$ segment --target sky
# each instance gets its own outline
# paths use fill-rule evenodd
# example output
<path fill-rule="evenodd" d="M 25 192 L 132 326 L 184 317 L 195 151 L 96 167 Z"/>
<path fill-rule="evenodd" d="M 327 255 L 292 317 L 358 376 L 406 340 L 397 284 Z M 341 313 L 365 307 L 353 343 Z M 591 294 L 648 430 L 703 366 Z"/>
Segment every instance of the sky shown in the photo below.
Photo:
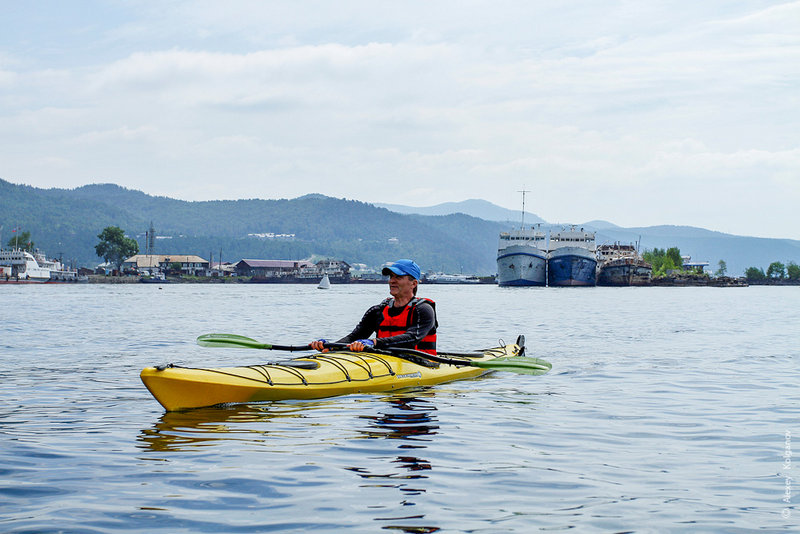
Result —
<path fill-rule="evenodd" d="M 552 223 L 580 223 L 600 218 L 621 226 L 688 225 L 739 235 L 800 239 L 800 2 L 721 0 L 694 1 L 412 1 L 166 1 L 0 1 L 0 179 L 43 188 L 72 188 L 93 183 L 113 183 L 150 194 L 187 200 L 292 198 L 312 193 L 371 202 L 426 206 L 478 197 L 510 209 L 521 208 L 521 190 L 527 190 L 526 208 Z"/>

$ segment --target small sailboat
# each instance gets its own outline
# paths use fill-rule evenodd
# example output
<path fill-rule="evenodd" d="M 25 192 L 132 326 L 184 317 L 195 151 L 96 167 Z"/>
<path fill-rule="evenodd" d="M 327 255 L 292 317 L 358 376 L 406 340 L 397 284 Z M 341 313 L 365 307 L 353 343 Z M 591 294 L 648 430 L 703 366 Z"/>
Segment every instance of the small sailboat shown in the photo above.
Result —
<path fill-rule="evenodd" d="M 325 274 L 321 280 L 318 286 L 318 289 L 329 289 L 330 287 L 330 282 L 328 274 Z"/>

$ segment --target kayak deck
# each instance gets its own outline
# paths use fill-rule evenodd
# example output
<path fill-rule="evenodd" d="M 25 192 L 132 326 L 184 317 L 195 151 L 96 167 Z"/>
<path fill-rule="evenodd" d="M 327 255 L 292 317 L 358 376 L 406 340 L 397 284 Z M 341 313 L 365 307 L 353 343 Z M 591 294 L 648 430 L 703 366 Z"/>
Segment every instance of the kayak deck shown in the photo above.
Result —
<path fill-rule="evenodd" d="M 230 367 L 203 369 L 174 366 L 150 367 L 143 369 L 140 376 L 144 384 L 159 403 L 168 411 L 227 404 L 294 399 L 314 399 L 348 394 L 382 392 L 411 387 L 432 385 L 454 380 L 479 376 L 490 371 L 478 367 L 435 363 L 398 356 L 365 352 L 334 351 L 305 356 L 284 362 L 240 367 Z M 465 362 L 490 360 L 520 355 L 524 350 L 515 344 L 479 351 L 475 357 L 468 358 L 463 355 L 442 354 Z"/>

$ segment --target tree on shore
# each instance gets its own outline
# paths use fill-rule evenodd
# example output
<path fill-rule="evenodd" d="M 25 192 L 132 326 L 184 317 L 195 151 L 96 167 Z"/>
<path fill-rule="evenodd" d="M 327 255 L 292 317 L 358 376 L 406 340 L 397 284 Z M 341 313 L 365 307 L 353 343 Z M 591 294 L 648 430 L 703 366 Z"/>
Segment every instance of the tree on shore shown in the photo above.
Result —
<path fill-rule="evenodd" d="M 679 248 L 675 247 L 667 249 L 662 249 L 656 248 L 651 251 L 644 252 L 643 259 L 652 265 L 652 273 L 654 277 L 659 277 L 664 276 L 671 270 L 679 270 L 683 268 L 682 259 Z"/>
<path fill-rule="evenodd" d="M 764 281 L 767 277 L 763 270 L 763 269 L 755 267 L 750 267 L 746 269 L 745 274 L 747 280 L 752 281 Z"/>
<path fill-rule="evenodd" d="M 105 261 L 114 264 L 119 271 L 122 263 L 129 257 L 138 253 L 139 249 L 137 241 L 124 235 L 124 231 L 120 228 L 115 226 L 106 227 L 97 237 L 101 240 L 95 247 L 98 256 L 103 257 Z"/>
<path fill-rule="evenodd" d="M 781 280 L 786 277 L 786 273 L 785 266 L 783 263 L 777 261 L 771 263 L 768 268 L 766 274 L 767 278 Z"/>
<path fill-rule="evenodd" d="M 800 281 L 800 265 L 790 260 L 785 266 L 782 262 L 776 261 L 771 263 L 767 269 L 766 274 L 763 268 L 749 267 L 745 272 L 745 277 L 750 281 L 767 281 L 765 280 L 780 281 L 787 280 L 792 282 L 796 282 Z"/>
<path fill-rule="evenodd" d="M 18 229 L 11 230 L 15 235 L 8 241 L 7 246 L 13 249 L 21 249 L 32 253 L 34 249 L 34 244 L 31 239 L 31 235 L 29 231 L 20 231 Z"/>
<path fill-rule="evenodd" d="M 718 264 L 719 268 L 718 269 L 715 273 L 715 275 L 719 277 L 726 276 L 727 272 L 727 265 L 725 261 L 723 260 L 719 260 Z"/>
<path fill-rule="evenodd" d="M 787 272 L 787 276 L 789 280 L 796 281 L 800 280 L 800 266 L 791 260 L 786 267 Z"/>

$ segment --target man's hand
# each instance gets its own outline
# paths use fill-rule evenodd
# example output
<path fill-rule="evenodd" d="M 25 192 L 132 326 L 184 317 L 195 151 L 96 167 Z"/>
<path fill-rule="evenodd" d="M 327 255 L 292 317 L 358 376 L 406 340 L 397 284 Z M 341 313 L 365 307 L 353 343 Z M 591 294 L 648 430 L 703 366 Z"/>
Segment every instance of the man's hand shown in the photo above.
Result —
<path fill-rule="evenodd" d="M 352 342 L 348 345 L 348 349 L 355 352 L 361 352 L 366 348 L 370 348 L 374 347 L 374 341 L 370 339 L 363 339 Z"/>
<path fill-rule="evenodd" d="M 327 352 L 330 350 L 326 348 L 325 349 L 324 344 L 329 342 L 325 339 L 321 339 L 313 341 L 310 344 L 311 348 L 320 352 Z"/>

